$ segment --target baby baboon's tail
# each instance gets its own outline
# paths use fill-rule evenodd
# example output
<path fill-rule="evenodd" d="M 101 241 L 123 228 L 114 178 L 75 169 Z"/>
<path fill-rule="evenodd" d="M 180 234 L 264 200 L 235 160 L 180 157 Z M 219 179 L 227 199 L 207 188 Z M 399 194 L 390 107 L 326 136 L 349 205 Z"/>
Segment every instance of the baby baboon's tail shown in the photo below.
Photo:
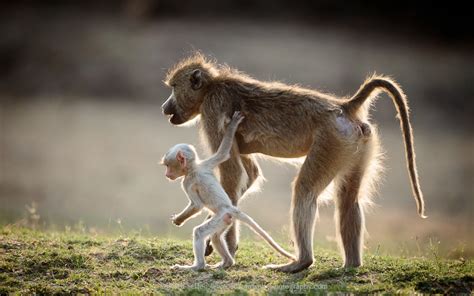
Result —
<path fill-rule="evenodd" d="M 274 241 L 270 235 L 264 230 L 249 216 L 243 212 L 239 210 L 236 214 L 236 218 L 246 224 L 261 237 L 265 240 L 277 251 L 284 256 L 292 260 L 296 260 L 295 256 L 294 256 L 286 251 Z"/>
<path fill-rule="evenodd" d="M 343 104 L 344 109 L 349 113 L 355 113 L 368 99 L 370 100 L 375 92 L 382 90 L 388 93 L 392 99 L 396 108 L 398 115 L 404 140 L 409 175 L 413 192 L 417 205 L 418 214 L 423 218 L 426 218 L 424 211 L 424 201 L 419 182 L 415 158 L 413 133 L 409 117 L 409 109 L 406 97 L 401 88 L 396 82 L 389 78 L 381 76 L 376 76 L 374 75 L 366 80 L 353 97 Z"/>

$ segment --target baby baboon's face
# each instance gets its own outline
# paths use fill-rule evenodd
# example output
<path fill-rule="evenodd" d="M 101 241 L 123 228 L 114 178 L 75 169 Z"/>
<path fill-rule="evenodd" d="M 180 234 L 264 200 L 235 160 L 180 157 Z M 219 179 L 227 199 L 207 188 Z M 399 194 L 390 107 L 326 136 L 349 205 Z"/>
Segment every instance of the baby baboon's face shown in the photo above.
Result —
<path fill-rule="evenodd" d="M 184 175 L 184 172 L 182 168 L 175 162 L 174 163 L 170 163 L 166 165 L 166 169 L 165 174 L 166 178 L 171 179 L 169 180 L 174 180 Z"/>
<path fill-rule="evenodd" d="M 171 95 L 168 99 L 162 106 L 163 113 L 169 116 L 170 123 L 177 125 L 184 123 L 194 118 L 199 113 L 199 109 L 202 102 L 203 94 L 203 87 L 204 83 L 202 75 L 202 70 L 197 68 L 185 68 L 176 73 L 169 81 L 168 84 L 172 89 Z"/>
<path fill-rule="evenodd" d="M 163 157 L 160 164 L 166 166 L 166 170 L 165 175 L 168 179 L 173 180 L 178 178 L 187 174 L 187 169 L 188 165 L 192 165 L 198 158 L 195 149 L 192 145 L 186 144 L 177 144 L 170 149 Z"/>
<path fill-rule="evenodd" d="M 177 156 L 177 155 L 173 157 L 168 157 L 166 156 L 162 159 L 161 164 L 165 166 L 166 166 L 165 177 L 171 180 L 174 180 L 180 177 L 185 175 L 186 171 L 186 170 L 182 157 L 184 156 Z"/>

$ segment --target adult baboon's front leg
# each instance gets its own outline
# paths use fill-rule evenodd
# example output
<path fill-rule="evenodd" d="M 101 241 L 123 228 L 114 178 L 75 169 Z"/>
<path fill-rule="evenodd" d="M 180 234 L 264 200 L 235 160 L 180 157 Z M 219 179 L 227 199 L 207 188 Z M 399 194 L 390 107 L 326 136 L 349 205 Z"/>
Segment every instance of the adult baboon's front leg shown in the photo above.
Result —
<path fill-rule="evenodd" d="M 233 152 L 231 156 L 231 159 L 222 164 L 219 168 L 220 172 L 222 186 L 229 196 L 233 204 L 237 205 L 240 198 L 255 182 L 261 174 L 259 165 L 253 157 L 248 155 L 240 155 Z M 230 251 L 233 257 L 238 247 L 237 245 L 238 237 L 238 226 L 233 225 L 227 232 L 226 239 Z M 214 251 L 210 240 L 207 239 L 205 255 L 208 256 Z M 209 215 L 206 219 L 210 219 L 213 215 Z"/>
<path fill-rule="evenodd" d="M 237 206 L 239 200 L 256 180 L 258 177 L 260 172 L 260 168 L 254 159 L 250 156 L 240 155 L 239 150 L 237 145 L 235 145 L 231 154 L 231 159 L 220 166 L 220 173 L 222 186 L 229 196 L 234 206 Z M 226 240 L 230 253 L 234 256 L 238 246 L 237 247 L 239 232 L 237 220 L 228 230 L 226 236 Z"/>
<path fill-rule="evenodd" d="M 258 178 L 260 174 L 260 169 L 257 162 L 250 156 L 244 155 L 240 155 L 237 144 L 236 146 L 235 144 L 231 152 L 231 158 L 219 166 L 220 177 L 221 183 L 224 189 L 229 196 L 234 206 L 237 206 L 239 199 L 246 191 Z M 237 220 L 228 230 L 226 234 L 226 241 L 231 255 L 234 256 L 238 246 L 238 225 Z M 209 239 L 206 243 L 206 256 L 211 255 L 213 249 Z"/>

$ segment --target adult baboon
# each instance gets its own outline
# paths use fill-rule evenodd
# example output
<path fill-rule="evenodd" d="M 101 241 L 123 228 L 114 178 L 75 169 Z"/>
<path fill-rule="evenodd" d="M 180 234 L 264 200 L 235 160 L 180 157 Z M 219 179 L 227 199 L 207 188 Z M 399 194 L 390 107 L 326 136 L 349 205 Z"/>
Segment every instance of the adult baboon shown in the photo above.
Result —
<path fill-rule="evenodd" d="M 352 98 L 338 98 L 313 90 L 275 82 L 261 82 L 226 66 L 222 66 L 208 60 L 201 54 L 196 54 L 180 62 L 169 71 L 165 83 L 172 88 L 172 94 L 162 107 L 164 114 L 170 116 L 170 122 L 175 125 L 184 123 L 200 114 L 202 131 L 214 153 L 217 149 L 223 137 L 225 124 L 235 111 L 241 111 L 246 120 L 239 126 L 230 159 L 220 165 L 220 182 L 236 206 L 240 196 L 255 182 L 261 171 L 251 154 L 258 153 L 281 158 L 293 158 L 307 156 L 294 182 L 291 206 L 292 232 L 296 250 L 296 261 L 272 267 L 285 272 L 297 272 L 310 266 L 313 261 L 313 236 L 318 196 L 333 180 L 336 187 L 336 211 L 335 216 L 345 267 L 356 267 L 362 265 L 362 249 L 364 226 L 364 199 L 371 182 L 378 173 L 374 169 L 379 148 L 376 130 L 369 122 L 368 113 L 371 102 L 379 91 L 386 91 L 393 100 L 400 119 L 411 184 L 420 216 L 424 217 L 424 203 L 418 180 L 412 134 L 406 97 L 399 86 L 391 79 L 381 76 L 369 77 Z M 236 227 L 230 229 L 226 239 L 231 252 L 235 252 L 237 245 Z"/>

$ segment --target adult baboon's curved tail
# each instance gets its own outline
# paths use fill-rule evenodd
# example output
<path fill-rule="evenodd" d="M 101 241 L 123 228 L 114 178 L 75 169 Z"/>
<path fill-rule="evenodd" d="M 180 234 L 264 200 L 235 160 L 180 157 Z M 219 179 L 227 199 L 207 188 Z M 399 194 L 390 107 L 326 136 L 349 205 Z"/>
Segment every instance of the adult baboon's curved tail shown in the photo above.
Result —
<path fill-rule="evenodd" d="M 374 92 L 382 90 L 388 93 L 392 99 L 399 115 L 400 123 L 405 145 L 407 164 L 413 192 L 417 205 L 418 214 L 423 218 L 427 218 L 424 214 L 424 199 L 420 188 L 415 158 L 413 134 L 411 124 L 409 118 L 409 109 L 406 97 L 399 85 L 391 79 L 386 77 L 374 75 L 366 80 L 361 86 L 354 96 L 343 104 L 344 109 L 349 113 L 354 113 L 369 99 L 373 97 Z"/>

